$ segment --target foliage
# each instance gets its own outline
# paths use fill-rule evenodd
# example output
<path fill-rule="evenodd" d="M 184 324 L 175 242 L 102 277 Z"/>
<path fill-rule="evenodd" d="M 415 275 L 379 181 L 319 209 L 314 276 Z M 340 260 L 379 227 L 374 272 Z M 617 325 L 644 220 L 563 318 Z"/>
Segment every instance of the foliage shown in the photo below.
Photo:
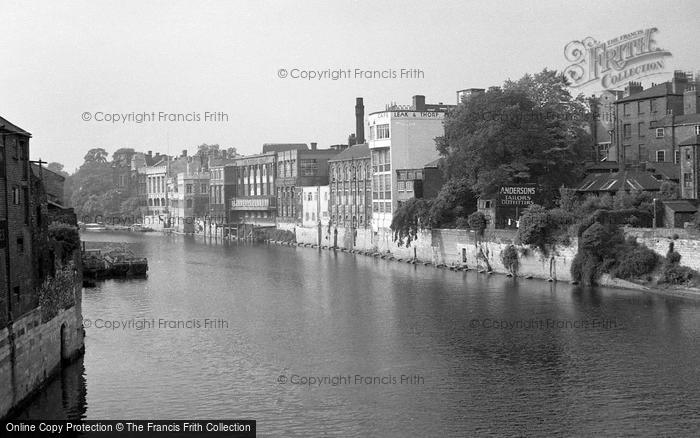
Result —
<path fill-rule="evenodd" d="M 79 285 L 78 281 L 79 279 L 72 264 L 68 264 L 61 269 L 56 271 L 55 276 L 47 278 L 39 288 L 39 305 L 41 306 L 42 322 L 47 322 L 56 316 L 60 310 L 69 308 L 75 304 L 75 288 Z"/>
<path fill-rule="evenodd" d="M 507 81 L 502 88 L 495 87 L 462 103 L 445 117 L 445 135 L 436 139 L 438 150 L 445 159 L 447 178 L 464 177 L 476 195 L 487 196 L 495 192 L 500 185 L 509 183 L 536 182 L 543 188 L 545 201 L 554 200 L 559 187 L 563 184 L 572 185 L 581 175 L 581 163 L 588 148 L 590 136 L 586 131 L 587 109 L 583 96 L 572 97 L 567 88 L 565 80 L 555 72 L 546 69 L 534 75 L 528 75 L 517 81 Z"/>
<path fill-rule="evenodd" d="M 404 246 L 409 247 L 412 241 L 416 239 L 419 231 L 430 226 L 430 202 L 423 199 L 412 198 L 407 201 L 398 208 L 392 219 L 391 228 L 394 240 L 400 246 Z"/>
<path fill-rule="evenodd" d="M 675 200 L 680 199 L 680 189 L 677 183 L 670 181 L 665 181 L 661 183 L 659 194 L 659 198 L 665 200 Z"/>
<path fill-rule="evenodd" d="M 468 180 L 464 177 L 456 177 L 448 180 L 442 187 L 435 199 L 431 201 L 429 219 L 430 227 L 444 227 L 456 222 L 460 218 L 465 218 L 476 209 L 476 198 L 469 185 Z M 462 225 L 465 222 L 461 221 Z"/>
<path fill-rule="evenodd" d="M 478 211 L 471 214 L 467 219 L 468 224 L 470 228 L 474 230 L 478 235 L 483 235 L 487 225 L 486 219 L 483 213 Z"/>
<path fill-rule="evenodd" d="M 503 264 L 508 270 L 511 274 L 516 275 L 517 271 L 519 265 L 518 252 L 514 245 L 509 245 L 501 251 L 501 259 Z"/>
<path fill-rule="evenodd" d="M 520 219 L 518 231 L 518 239 L 523 244 L 538 248 L 546 253 L 546 246 L 552 242 L 551 235 L 552 225 L 548 211 L 543 207 L 534 203 L 524 211 Z"/>
<path fill-rule="evenodd" d="M 641 277 L 652 272 L 656 268 L 659 257 L 654 251 L 642 245 L 635 244 L 628 246 L 627 250 L 619 254 L 619 259 L 613 275 L 619 278 L 626 279 Z"/>
<path fill-rule="evenodd" d="M 691 282 L 694 278 L 695 273 L 691 268 L 680 265 L 681 255 L 674 250 L 674 244 L 672 241 L 669 245 L 669 249 L 667 253 L 666 258 L 662 272 L 662 276 L 659 282 L 677 285 Z"/>
<path fill-rule="evenodd" d="M 61 222 L 52 222 L 48 228 L 48 236 L 51 241 L 60 247 L 62 261 L 64 262 L 70 259 L 75 251 L 79 249 L 81 244 L 78 228 Z"/>
<path fill-rule="evenodd" d="M 600 222 L 598 217 L 583 223 L 580 227 L 585 227 L 579 239 L 579 250 L 572 263 L 571 273 L 574 280 L 593 285 L 604 272 L 623 279 L 632 279 L 646 276 L 655 270 L 659 261 L 658 255 L 652 250 L 638 243 L 634 237 L 625 239 L 622 231 L 616 223 L 606 222 Z"/>

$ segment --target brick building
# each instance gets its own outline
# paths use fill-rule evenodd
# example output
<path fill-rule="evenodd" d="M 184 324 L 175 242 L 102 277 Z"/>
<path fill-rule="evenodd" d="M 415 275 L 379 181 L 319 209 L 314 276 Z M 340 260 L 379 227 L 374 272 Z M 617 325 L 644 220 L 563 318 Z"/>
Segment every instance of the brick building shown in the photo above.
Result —
<path fill-rule="evenodd" d="M 328 161 L 329 168 L 330 202 L 330 220 L 333 225 L 342 227 L 365 228 L 371 226 L 371 189 L 372 177 L 369 146 L 364 143 L 352 146 L 334 157 Z"/>
<path fill-rule="evenodd" d="M 276 152 L 276 167 L 277 173 L 275 181 L 275 186 L 277 202 L 277 223 L 291 226 L 302 223 L 301 191 L 299 188 L 303 186 L 321 186 L 328 185 L 328 160 L 340 152 L 335 149 L 317 149 L 316 143 L 311 143 L 311 148 L 303 147 Z"/>
<path fill-rule="evenodd" d="M 612 135 L 612 142 L 615 147 L 615 160 L 622 164 L 632 164 L 652 162 L 671 163 L 678 166 L 679 160 L 678 136 L 674 131 L 674 126 L 686 116 L 697 114 L 698 95 L 693 83 L 685 73 L 676 70 L 671 81 L 653 85 L 645 91 L 639 82 L 630 82 L 624 91 L 623 97 L 615 101 L 614 125 Z"/>

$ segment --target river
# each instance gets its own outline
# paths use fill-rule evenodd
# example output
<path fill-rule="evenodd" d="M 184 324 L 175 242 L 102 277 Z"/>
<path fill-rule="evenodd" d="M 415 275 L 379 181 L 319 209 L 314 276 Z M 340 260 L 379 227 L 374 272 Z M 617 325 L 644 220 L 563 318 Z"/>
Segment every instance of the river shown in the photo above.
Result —
<path fill-rule="evenodd" d="M 19 418 L 154 419 L 257 419 L 258 436 L 428 436 L 657 435 L 682 436 L 700 431 L 700 302 L 613 289 L 595 289 L 470 272 L 455 272 L 344 253 L 305 248 L 213 242 L 176 235 L 107 233 L 82 233 L 84 241 L 126 241 L 135 253 L 149 258 L 149 276 L 143 280 L 105 281 L 83 291 L 83 313 L 86 323 L 86 352 L 84 358 L 67 369 L 20 414 Z"/>

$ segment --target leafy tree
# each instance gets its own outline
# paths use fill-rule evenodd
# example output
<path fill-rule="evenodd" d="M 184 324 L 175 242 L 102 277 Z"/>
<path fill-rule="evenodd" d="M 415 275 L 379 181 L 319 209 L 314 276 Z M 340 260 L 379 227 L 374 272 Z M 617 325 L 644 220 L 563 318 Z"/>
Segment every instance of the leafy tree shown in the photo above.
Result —
<path fill-rule="evenodd" d="M 419 231 L 430 226 L 430 202 L 423 199 L 411 198 L 398 208 L 392 219 L 391 228 L 393 234 L 393 238 L 401 247 L 405 244 L 408 248 L 412 241 L 416 239 Z"/>
<path fill-rule="evenodd" d="M 659 198 L 666 200 L 676 200 L 680 198 L 680 191 L 678 186 L 675 182 L 669 181 L 664 181 L 660 187 Z"/>
<path fill-rule="evenodd" d="M 90 149 L 84 157 L 84 165 L 97 164 L 102 164 L 107 162 L 107 158 L 109 154 L 102 148 L 94 148 Z"/>
<path fill-rule="evenodd" d="M 548 212 L 545 208 L 537 204 L 533 204 L 524 211 L 520 219 L 518 230 L 518 237 L 521 243 L 527 245 L 539 248 L 544 254 L 546 251 L 546 246 L 552 242 L 551 236 L 552 226 Z"/>
<path fill-rule="evenodd" d="M 462 177 L 448 180 L 443 186 L 434 200 L 432 201 L 430 211 L 430 225 L 434 227 L 444 226 L 452 223 L 461 218 L 466 219 L 470 213 L 476 210 L 476 198 L 466 178 Z"/>
<path fill-rule="evenodd" d="M 64 165 L 60 163 L 56 162 L 49 162 L 46 167 L 47 169 L 64 177 L 68 179 L 69 175 L 64 169 Z"/>
<path fill-rule="evenodd" d="M 561 184 L 570 185 L 580 177 L 582 170 L 581 164 L 590 146 L 590 137 L 586 130 L 588 117 L 586 102 L 582 95 L 573 98 L 567 88 L 565 79 L 553 71 L 545 70 L 534 75 L 528 75 L 517 81 L 507 81 L 502 88 L 495 87 L 462 103 L 447 115 L 444 123 L 445 135 L 436 139 L 438 150 L 446 160 L 446 175 L 448 179 L 465 177 L 470 187 L 477 195 L 488 196 L 494 194 L 501 184 L 532 182 L 537 183 L 544 189 L 544 200 L 554 200 Z"/>

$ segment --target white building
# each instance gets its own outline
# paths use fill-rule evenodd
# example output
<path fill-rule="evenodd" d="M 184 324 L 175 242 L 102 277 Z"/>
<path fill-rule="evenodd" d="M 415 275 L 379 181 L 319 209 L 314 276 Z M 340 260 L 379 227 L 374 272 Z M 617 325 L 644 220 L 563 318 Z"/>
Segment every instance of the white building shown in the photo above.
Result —
<path fill-rule="evenodd" d="M 368 142 L 371 153 L 372 177 L 372 227 L 375 232 L 381 228 L 388 229 L 391 224 L 393 213 L 397 207 L 397 194 L 396 171 L 402 169 L 412 169 L 421 168 L 426 164 L 439 158 L 434 138 L 444 135 L 443 121 L 446 111 L 454 106 L 450 105 L 438 104 L 425 104 L 425 96 L 413 96 L 413 105 L 390 105 L 386 110 L 372 113 L 368 115 L 369 136 Z"/>
<path fill-rule="evenodd" d="M 327 227 L 329 222 L 329 216 L 330 194 L 329 185 L 323 186 L 304 186 L 300 187 L 301 191 L 302 207 L 302 223 L 303 227 L 318 227 L 319 221 L 322 226 Z"/>

